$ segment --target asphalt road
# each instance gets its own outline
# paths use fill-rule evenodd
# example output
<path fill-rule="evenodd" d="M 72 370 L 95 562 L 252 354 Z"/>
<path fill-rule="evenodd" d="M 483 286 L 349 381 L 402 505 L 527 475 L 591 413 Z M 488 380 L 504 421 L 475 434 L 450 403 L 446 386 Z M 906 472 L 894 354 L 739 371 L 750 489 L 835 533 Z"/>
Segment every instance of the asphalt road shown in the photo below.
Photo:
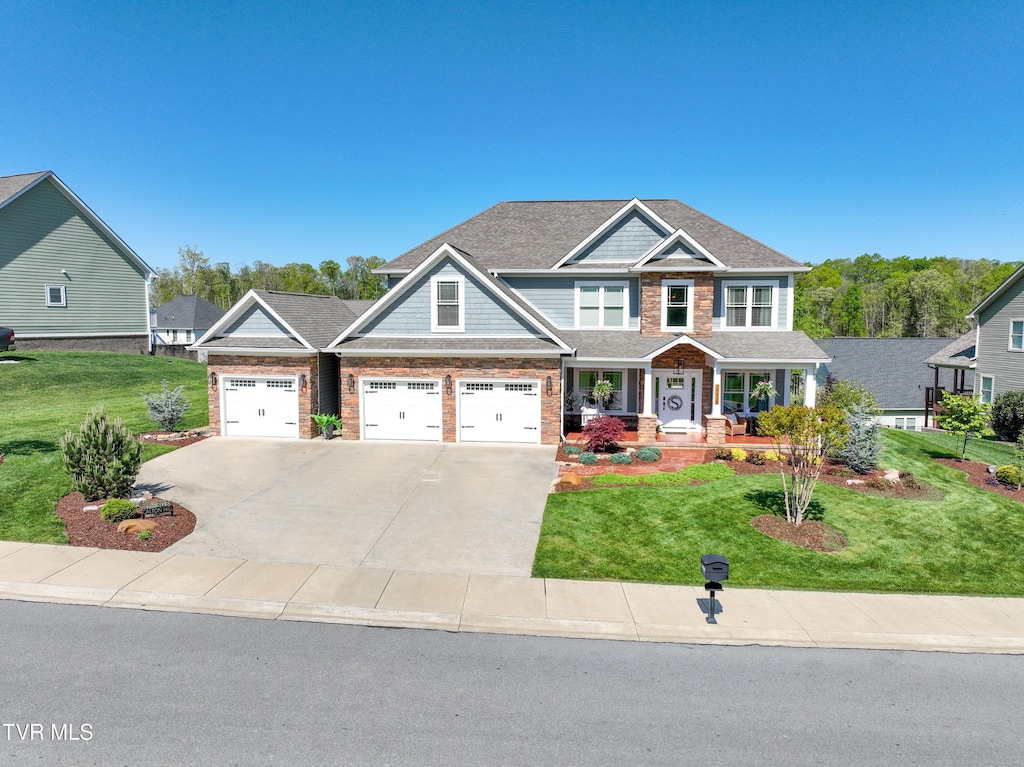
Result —
<path fill-rule="evenodd" d="M 372 628 L 0 601 L 0 765 L 292 765 L 664 765 L 1018 764 L 1024 753 L 1021 694 L 1024 685 L 1024 658 L 1010 656 L 698 646 L 500 636 Z"/>

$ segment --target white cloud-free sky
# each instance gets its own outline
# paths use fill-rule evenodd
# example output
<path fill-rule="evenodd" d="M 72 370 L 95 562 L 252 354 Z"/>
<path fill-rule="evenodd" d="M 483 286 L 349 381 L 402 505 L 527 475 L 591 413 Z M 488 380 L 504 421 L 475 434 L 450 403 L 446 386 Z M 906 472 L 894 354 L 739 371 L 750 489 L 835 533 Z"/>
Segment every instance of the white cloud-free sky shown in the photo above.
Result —
<path fill-rule="evenodd" d="M 214 262 L 311 262 L 361 255 L 391 258 L 501 200 L 675 197 L 801 261 L 878 254 L 1024 260 L 1024 6 L 1019 1 L 951 2 L 591 2 L 32 2 L 13 0 L 0 5 L 4 68 L 0 81 L 0 175 L 52 169 L 153 267 L 174 266 L 179 245 L 196 245 Z"/>

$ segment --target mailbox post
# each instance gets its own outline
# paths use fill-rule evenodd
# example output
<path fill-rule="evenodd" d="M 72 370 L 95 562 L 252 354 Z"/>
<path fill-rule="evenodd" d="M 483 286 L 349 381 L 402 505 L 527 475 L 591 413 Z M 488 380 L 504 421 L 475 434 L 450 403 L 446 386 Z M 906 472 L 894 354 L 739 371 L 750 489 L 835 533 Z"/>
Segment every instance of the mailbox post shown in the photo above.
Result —
<path fill-rule="evenodd" d="M 715 625 L 716 592 L 723 590 L 722 582 L 729 579 L 729 561 L 723 556 L 715 554 L 708 554 L 701 557 L 701 572 L 706 581 L 705 588 L 709 593 L 709 610 L 707 623 Z"/>

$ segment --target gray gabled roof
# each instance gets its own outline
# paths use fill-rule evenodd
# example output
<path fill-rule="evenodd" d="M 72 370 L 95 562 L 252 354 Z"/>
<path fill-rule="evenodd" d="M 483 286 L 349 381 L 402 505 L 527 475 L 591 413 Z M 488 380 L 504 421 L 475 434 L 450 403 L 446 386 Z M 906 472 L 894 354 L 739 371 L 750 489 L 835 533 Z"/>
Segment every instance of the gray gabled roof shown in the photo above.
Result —
<path fill-rule="evenodd" d="M 225 314 L 225 310 L 201 297 L 195 296 L 179 296 L 167 302 L 156 308 L 156 327 L 163 329 L 207 329 L 213 326 Z"/>
<path fill-rule="evenodd" d="M 975 367 L 976 357 L 976 332 L 972 330 L 948 344 L 925 360 L 926 364 L 942 367 L 970 369 Z"/>
<path fill-rule="evenodd" d="M 0 207 L 41 178 L 52 172 L 50 171 L 41 171 L 32 173 L 22 174 L 0 177 Z"/>
<path fill-rule="evenodd" d="M 922 409 L 924 405 L 924 389 L 934 384 L 934 372 L 926 365 L 925 360 L 952 342 L 950 338 L 828 338 L 817 342 L 833 359 L 827 366 L 827 373 L 835 378 L 854 381 L 873 393 L 883 409 Z"/>
<path fill-rule="evenodd" d="M 809 362 L 826 362 L 830 355 L 801 331 L 729 331 L 714 333 L 707 337 L 694 338 L 695 342 L 705 346 L 724 360 L 734 360 L 792 362 L 798 361 Z"/>
<path fill-rule="evenodd" d="M 481 265 L 490 270 L 549 269 L 621 209 L 630 200 L 584 200 L 573 201 L 502 202 L 408 251 L 378 270 L 384 273 L 399 273 L 413 269 L 445 242 L 473 256 Z M 674 229 L 683 229 L 731 269 L 774 268 L 787 270 L 802 267 L 798 262 L 677 200 L 660 199 L 641 201 Z"/>

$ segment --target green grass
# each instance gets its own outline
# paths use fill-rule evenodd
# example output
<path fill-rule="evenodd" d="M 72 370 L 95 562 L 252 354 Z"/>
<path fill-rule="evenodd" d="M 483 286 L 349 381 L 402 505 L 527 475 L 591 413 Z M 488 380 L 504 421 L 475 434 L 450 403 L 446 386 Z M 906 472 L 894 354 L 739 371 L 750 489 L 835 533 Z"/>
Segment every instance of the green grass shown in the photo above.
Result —
<path fill-rule="evenodd" d="M 206 366 L 182 359 L 93 352 L 28 352 L 4 355 L 4 359 L 18 359 L 20 364 L 0 364 L 0 451 L 7 459 L 0 467 L 0 540 L 66 543 L 63 524 L 53 511 L 57 500 L 71 490 L 70 482 L 61 465 L 58 442 L 67 429 L 76 429 L 94 407 L 103 406 L 110 417 L 121 417 L 125 425 L 134 432 L 155 431 L 158 427 L 150 420 L 141 394 L 158 392 L 163 379 L 173 386 L 184 384 L 191 407 L 182 424 L 182 429 L 207 425 Z M 161 445 L 144 445 L 144 461 L 173 448 Z"/>
<path fill-rule="evenodd" d="M 999 441 L 994 438 L 975 439 L 968 439 L 966 458 L 970 460 L 979 461 L 991 464 L 1004 465 L 1012 462 L 1014 445 Z M 918 444 L 927 445 L 925 449 L 931 451 L 937 456 L 959 458 L 962 450 L 962 439 L 946 433 L 934 432 L 917 432 L 922 441 Z"/>
<path fill-rule="evenodd" d="M 833 554 L 817 553 L 767 538 L 750 525 L 752 518 L 770 512 L 780 501 L 782 483 L 777 473 L 727 477 L 696 486 L 610 488 L 550 495 L 534 566 L 534 576 L 579 579 L 608 579 L 660 583 L 700 584 L 699 557 L 705 553 L 719 553 L 731 559 L 730 585 L 799 589 L 1024 595 L 1024 505 L 998 494 L 972 487 L 963 473 L 930 460 L 932 455 L 952 455 L 952 448 L 937 444 L 935 435 L 885 430 L 883 465 L 911 472 L 937 491 L 923 500 L 903 501 L 819 483 L 814 495 L 825 521 L 848 537 L 848 548 Z"/>
<path fill-rule="evenodd" d="M 676 472 L 666 472 L 636 475 L 610 474 L 597 475 L 591 478 L 593 483 L 596 487 L 608 486 L 659 486 L 664 487 L 687 486 L 735 475 L 735 471 L 725 464 L 696 464 L 684 468 Z"/>

